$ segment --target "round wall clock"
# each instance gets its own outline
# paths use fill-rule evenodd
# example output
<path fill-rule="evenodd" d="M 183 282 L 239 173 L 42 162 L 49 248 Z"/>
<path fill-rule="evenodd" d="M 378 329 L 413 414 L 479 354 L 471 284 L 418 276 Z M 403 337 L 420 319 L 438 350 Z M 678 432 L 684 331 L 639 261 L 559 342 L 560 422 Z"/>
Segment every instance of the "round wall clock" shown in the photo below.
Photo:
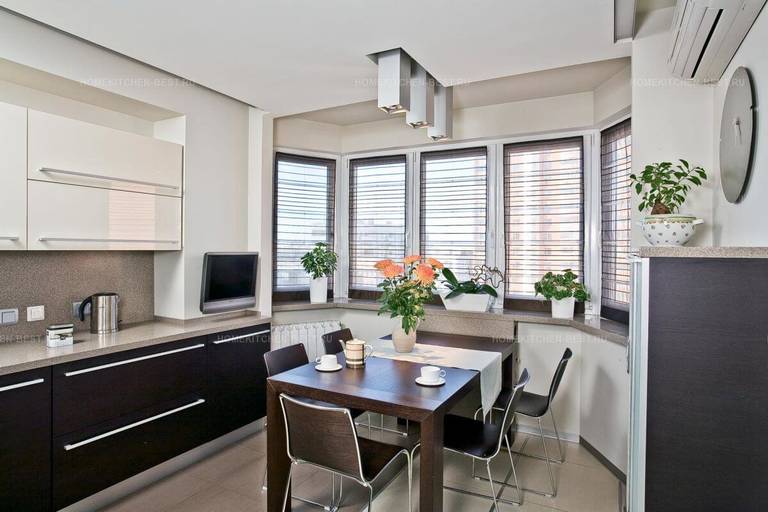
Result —
<path fill-rule="evenodd" d="M 747 186 L 754 153 L 755 109 L 753 89 L 750 75 L 747 69 L 743 67 L 738 67 L 731 77 L 725 99 L 721 123 L 719 152 L 721 181 L 722 189 L 727 200 L 732 203 L 736 203 L 742 198 Z"/>

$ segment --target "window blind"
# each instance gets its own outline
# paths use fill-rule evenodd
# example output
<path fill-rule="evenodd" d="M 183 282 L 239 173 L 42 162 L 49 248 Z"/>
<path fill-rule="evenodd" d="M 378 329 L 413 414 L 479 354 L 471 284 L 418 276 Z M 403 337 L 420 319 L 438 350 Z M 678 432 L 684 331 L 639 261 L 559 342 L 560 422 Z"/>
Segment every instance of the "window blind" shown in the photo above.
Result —
<path fill-rule="evenodd" d="M 331 160 L 278 153 L 276 157 L 274 185 L 273 284 L 273 291 L 306 291 L 309 287 L 309 278 L 301 265 L 300 258 L 318 242 L 325 242 L 333 249 L 335 161 Z"/>
<path fill-rule="evenodd" d="M 474 266 L 486 264 L 487 162 L 486 147 L 479 148 L 421 153 L 420 252 L 423 256 L 437 258 L 453 271 L 459 279 L 470 279 Z"/>
<path fill-rule="evenodd" d="M 505 278 L 505 296 L 513 298 L 535 297 L 534 284 L 548 271 L 558 272 L 569 268 L 583 278 L 583 139 L 579 138 L 512 144 L 504 146 L 505 252 L 506 267 Z"/>
<path fill-rule="evenodd" d="M 630 266 L 628 260 L 631 241 L 631 193 L 629 176 L 631 172 L 631 123 L 629 119 L 601 132 L 601 183 L 602 295 L 602 309 L 611 308 L 622 311 L 628 311 L 630 293 Z"/>
<path fill-rule="evenodd" d="M 349 290 L 352 297 L 356 291 L 376 291 L 381 277 L 373 265 L 380 259 L 402 260 L 405 255 L 406 235 L 406 155 L 397 156 L 351 160 L 350 165 Z"/>

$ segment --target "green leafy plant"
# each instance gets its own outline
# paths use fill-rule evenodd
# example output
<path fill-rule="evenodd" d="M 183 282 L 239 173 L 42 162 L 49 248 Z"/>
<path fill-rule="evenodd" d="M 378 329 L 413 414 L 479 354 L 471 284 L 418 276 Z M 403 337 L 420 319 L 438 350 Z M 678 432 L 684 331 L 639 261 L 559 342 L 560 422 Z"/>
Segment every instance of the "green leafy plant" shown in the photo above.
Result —
<path fill-rule="evenodd" d="M 586 288 L 582 283 L 578 282 L 578 276 L 570 269 L 566 269 L 561 273 L 547 272 L 534 286 L 536 295 L 542 295 L 545 299 L 552 300 L 559 300 L 573 297 L 578 301 L 587 301 L 589 298 L 589 294 Z"/>
<path fill-rule="evenodd" d="M 481 277 L 475 277 L 466 281 L 459 281 L 450 269 L 444 268 L 442 272 L 444 279 L 443 283 L 450 291 L 445 298 L 448 299 L 464 294 L 486 294 L 494 297 L 498 297 L 496 290 L 491 286 L 481 281 Z"/>
<path fill-rule="evenodd" d="M 699 166 L 692 168 L 686 160 L 681 159 L 678 164 L 674 165 L 670 162 L 663 162 L 647 165 L 639 176 L 631 173 L 630 178 L 637 194 L 641 196 L 642 200 L 638 207 L 641 212 L 651 207 L 651 215 L 656 215 L 676 213 L 681 205 L 685 202 L 687 194 L 693 186 L 700 186 L 707 178 L 706 170 Z"/>
<path fill-rule="evenodd" d="M 311 251 L 307 252 L 301 259 L 302 266 L 309 275 L 314 279 L 332 275 L 337 267 L 337 256 L 335 252 L 329 248 L 327 244 L 322 242 L 318 242 Z"/>

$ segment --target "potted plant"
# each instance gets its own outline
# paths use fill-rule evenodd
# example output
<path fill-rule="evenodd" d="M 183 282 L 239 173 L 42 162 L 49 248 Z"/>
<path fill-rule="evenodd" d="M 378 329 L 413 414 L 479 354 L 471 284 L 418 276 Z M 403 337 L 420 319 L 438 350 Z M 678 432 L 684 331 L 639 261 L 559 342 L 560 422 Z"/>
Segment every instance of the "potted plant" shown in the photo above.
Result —
<path fill-rule="evenodd" d="M 399 318 L 399 325 L 393 330 L 392 337 L 394 346 L 397 352 L 411 352 L 416 342 L 416 330 L 420 321 L 425 315 L 423 304 L 431 300 L 436 285 L 435 281 L 443 268 L 443 264 L 432 258 L 424 258 L 415 255 L 404 258 L 402 265 L 388 259 L 377 262 L 374 266 L 383 274 L 384 280 L 377 286 L 382 290 L 382 294 L 378 301 L 382 304 L 377 314 L 389 314 L 391 318 Z"/>
<path fill-rule="evenodd" d="M 584 285 L 577 280 L 578 276 L 571 269 L 567 269 L 560 273 L 547 272 L 534 286 L 536 295 L 541 295 L 546 299 L 551 301 L 552 318 L 572 319 L 574 315 L 575 301 L 587 301 L 590 295 Z"/>
<path fill-rule="evenodd" d="M 307 252 L 300 260 L 304 269 L 310 276 L 310 303 L 323 303 L 327 302 L 327 292 L 328 286 L 327 277 L 333 274 L 337 267 L 337 256 L 335 252 L 329 248 L 327 244 L 322 242 L 318 242 L 311 251 Z"/>
<path fill-rule="evenodd" d="M 459 281 L 450 269 L 446 268 L 441 272 L 444 279 L 443 283 L 447 289 L 440 293 L 441 298 L 444 305 L 447 310 L 482 312 L 486 312 L 489 308 L 492 298 L 499 296 L 494 287 L 490 285 L 484 280 L 484 276 L 480 274 L 475 275 L 472 279 L 465 281 Z"/>
<path fill-rule="evenodd" d="M 663 162 L 647 165 L 640 175 L 630 174 L 630 180 L 641 199 L 638 209 L 642 212 L 650 208 L 650 214 L 640 223 L 646 240 L 652 245 L 680 246 L 685 244 L 693 235 L 696 226 L 704 221 L 691 215 L 679 214 L 678 210 L 685 202 L 688 192 L 695 186 L 700 186 L 707 178 L 706 172 L 701 166 L 691 167 L 686 160 L 681 159 L 676 166 L 670 162 Z"/>

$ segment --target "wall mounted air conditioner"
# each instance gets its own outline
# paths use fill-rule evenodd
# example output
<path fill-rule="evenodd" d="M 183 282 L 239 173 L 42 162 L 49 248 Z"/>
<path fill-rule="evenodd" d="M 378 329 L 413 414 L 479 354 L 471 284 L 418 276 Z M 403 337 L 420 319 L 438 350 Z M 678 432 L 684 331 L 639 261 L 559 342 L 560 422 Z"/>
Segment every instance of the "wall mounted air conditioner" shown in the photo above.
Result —
<path fill-rule="evenodd" d="M 672 27 L 672 43 L 668 61 L 669 68 L 675 76 L 703 83 L 715 82 L 719 80 L 762 9 L 767 0 L 677 0 Z"/>

